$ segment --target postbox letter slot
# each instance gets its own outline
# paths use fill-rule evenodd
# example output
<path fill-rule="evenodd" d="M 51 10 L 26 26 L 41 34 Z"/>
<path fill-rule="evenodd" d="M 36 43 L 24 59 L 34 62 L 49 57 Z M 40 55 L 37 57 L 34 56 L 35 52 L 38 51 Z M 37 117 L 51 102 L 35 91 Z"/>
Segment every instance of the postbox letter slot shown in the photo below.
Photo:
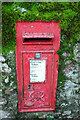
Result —
<path fill-rule="evenodd" d="M 42 42 L 40 43 L 44 42 L 48 42 L 52 40 L 52 38 L 24 38 L 23 42 L 25 43 L 26 42 Z"/>

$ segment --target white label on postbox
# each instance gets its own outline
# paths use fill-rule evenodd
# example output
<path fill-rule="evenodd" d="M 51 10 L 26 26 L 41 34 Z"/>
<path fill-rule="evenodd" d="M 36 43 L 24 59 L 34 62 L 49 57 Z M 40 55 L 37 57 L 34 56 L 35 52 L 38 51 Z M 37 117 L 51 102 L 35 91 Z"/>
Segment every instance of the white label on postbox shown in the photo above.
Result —
<path fill-rule="evenodd" d="M 44 64 L 46 64 L 45 61 L 46 60 L 30 60 L 30 82 L 44 82 L 45 80 L 45 75 L 46 65 Z"/>

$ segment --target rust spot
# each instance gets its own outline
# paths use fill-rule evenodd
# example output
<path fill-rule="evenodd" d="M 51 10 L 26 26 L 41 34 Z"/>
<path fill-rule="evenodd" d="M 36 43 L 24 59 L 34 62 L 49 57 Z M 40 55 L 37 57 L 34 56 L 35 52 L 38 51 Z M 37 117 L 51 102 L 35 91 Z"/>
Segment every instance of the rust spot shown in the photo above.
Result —
<path fill-rule="evenodd" d="M 55 61 L 58 62 L 58 61 L 59 60 Z"/>

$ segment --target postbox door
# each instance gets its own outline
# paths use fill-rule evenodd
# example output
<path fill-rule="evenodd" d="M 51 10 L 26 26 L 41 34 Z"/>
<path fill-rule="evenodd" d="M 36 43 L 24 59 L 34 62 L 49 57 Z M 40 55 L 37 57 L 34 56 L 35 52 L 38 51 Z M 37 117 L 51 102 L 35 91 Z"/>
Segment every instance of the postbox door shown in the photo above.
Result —
<path fill-rule="evenodd" d="M 35 58 L 35 56 L 36 52 L 25 52 L 27 53 L 23 53 L 23 73 L 24 77 L 23 84 L 23 106 L 26 108 L 32 107 L 33 108 L 38 108 L 43 107 L 43 108 L 47 107 L 51 107 L 52 102 L 51 99 L 52 101 L 53 83 L 53 70 L 52 72 L 53 68 L 54 56 L 53 52 L 40 52 L 39 55 L 40 53 L 40 58 Z"/>

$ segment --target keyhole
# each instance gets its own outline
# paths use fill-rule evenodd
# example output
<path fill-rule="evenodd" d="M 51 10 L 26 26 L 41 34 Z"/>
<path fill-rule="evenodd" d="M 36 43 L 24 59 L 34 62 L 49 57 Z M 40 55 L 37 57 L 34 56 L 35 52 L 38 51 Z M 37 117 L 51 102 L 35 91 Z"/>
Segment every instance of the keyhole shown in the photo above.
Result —
<path fill-rule="evenodd" d="M 28 88 L 29 89 L 31 89 L 31 85 L 29 83 Z"/>

